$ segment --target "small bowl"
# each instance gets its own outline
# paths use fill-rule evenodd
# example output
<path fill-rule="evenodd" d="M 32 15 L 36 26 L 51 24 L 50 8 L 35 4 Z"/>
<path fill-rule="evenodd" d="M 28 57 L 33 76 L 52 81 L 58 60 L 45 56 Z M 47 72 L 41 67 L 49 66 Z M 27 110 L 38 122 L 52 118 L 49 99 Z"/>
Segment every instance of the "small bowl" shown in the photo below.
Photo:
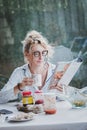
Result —
<path fill-rule="evenodd" d="M 72 106 L 72 108 L 83 108 L 87 106 L 87 96 L 82 93 L 80 93 L 77 89 L 72 95 L 67 98 L 67 99 L 70 103 Z"/>
<path fill-rule="evenodd" d="M 76 99 L 72 101 L 69 100 L 70 104 L 71 102 L 72 108 L 82 108 L 86 107 L 86 101 L 82 100 L 79 99 L 79 100 Z"/>

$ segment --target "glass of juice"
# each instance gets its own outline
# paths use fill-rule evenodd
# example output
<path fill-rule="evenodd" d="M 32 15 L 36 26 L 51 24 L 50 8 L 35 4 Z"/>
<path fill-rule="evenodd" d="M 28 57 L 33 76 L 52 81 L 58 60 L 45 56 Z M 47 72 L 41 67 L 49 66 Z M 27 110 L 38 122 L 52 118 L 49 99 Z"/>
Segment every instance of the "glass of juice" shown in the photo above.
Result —
<path fill-rule="evenodd" d="M 44 103 L 43 104 L 44 108 L 44 112 L 47 114 L 55 114 L 57 110 L 56 107 L 56 97 L 55 93 L 48 92 L 50 93 L 44 93 Z"/>

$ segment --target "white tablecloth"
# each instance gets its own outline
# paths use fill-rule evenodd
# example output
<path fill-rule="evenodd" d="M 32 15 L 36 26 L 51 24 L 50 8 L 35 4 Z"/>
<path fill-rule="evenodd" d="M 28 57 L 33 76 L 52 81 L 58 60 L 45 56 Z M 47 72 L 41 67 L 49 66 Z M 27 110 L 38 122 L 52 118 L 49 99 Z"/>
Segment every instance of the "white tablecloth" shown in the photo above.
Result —
<path fill-rule="evenodd" d="M 6 121 L 1 123 L 0 121 L 0 130 L 87 130 L 87 108 L 79 109 L 72 109 L 69 103 L 65 101 L 62 101 L 57 103 L 57 113 L 52 115 L 45 115 L 44 113 L 42 114 L 37 114 L 33 120 L 24 122 L 8 122 Z M 15 103 L 9 103 L 5 104 L 1 104 L 0 106 L 0 109 L 4 108 L 10 110 L 14 112 L 14 113 L 18 111 L 17 110 L 14 104 Z"/>

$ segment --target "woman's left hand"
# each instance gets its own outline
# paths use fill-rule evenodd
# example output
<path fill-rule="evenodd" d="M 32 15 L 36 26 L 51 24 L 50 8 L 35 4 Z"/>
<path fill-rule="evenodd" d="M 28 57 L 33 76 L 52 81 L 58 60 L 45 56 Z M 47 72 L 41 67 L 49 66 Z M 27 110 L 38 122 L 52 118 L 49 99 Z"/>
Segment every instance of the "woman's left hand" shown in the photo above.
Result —
<path fill-rule="evenodd" d="M 62 85 L 59 85 L 58 84 L 50 86 L 50 91 L 52 89 L 56 89 L 61 92 L 63 92 L 63 88 Z"/>

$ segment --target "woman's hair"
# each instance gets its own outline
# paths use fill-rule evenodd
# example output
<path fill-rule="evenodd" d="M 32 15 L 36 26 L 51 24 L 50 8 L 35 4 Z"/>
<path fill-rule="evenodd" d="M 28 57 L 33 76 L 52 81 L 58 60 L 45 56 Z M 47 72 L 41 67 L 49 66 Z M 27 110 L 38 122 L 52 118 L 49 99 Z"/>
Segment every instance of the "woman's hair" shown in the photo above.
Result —
<path fill-rule="evenodd" d="M 30 31 L 29 31 L 26 36 L 24 40 L 22 41 L 23 47 L 23 53 L 28 52 L 29 52 L 34 44 L 39 44 L 44 48 L 47 50 L 48 50 L 48 58 L 51 58 L 53 54 L 53 47 L 52 46 L 48 44 L 48 41 L 44 36 L 43 37 L 41 33 L 34 30 Z"/>

